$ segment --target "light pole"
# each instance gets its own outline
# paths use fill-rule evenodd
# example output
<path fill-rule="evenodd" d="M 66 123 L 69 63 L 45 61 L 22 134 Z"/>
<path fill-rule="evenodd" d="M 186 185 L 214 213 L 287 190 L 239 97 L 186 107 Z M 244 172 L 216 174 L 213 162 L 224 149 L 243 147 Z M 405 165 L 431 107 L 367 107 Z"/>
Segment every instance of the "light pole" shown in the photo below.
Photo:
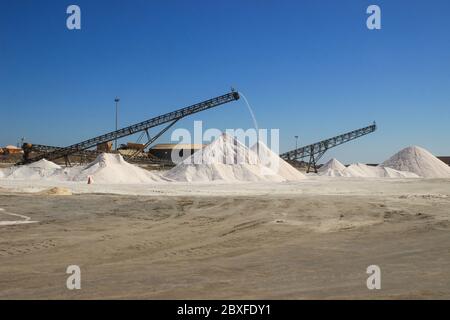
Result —
<path fill-rule="evenodd" d="M 115 107 L 116 105 L 115 112 L 115 129 L 117 132 L 118 128 L 118 104 L 120 100 L 117 96 L 114 101 L 115 101 Z M 115 150 L 117 150 L 117 134 L 116 132 L 115 146 Z"/>

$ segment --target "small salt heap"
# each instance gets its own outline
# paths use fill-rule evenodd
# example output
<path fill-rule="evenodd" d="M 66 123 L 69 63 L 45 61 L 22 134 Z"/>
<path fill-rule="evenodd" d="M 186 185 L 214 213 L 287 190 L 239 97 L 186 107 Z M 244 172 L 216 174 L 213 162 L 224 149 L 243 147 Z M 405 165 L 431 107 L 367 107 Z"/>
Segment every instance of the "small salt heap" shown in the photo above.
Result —
<path fill-rule="evenodd" d="M 77 173 L 72 179 L 74 181 L 82 181 L 87 183 L 89 176 L 97 184 L 130 184 L 149 183 L 161 181 L 161 178 L 155 174 L 125 161 L 121 155 L 117 154 L 102 153 L 91 163 Z"/>
<path fill-rule="evenodd" d="M 332 158 L 325 164 L 320 168 L 318 170 L 318 174 L 321 175 L 326 176 L 337 177 L 344 176 L 344 171 L 346 168 L 341 162 L 334 158 Z"/>
<path fill-rule="evenodd" d="M 59 173 L 62 168 L 58 165 L 45 159 L 38 160 L 39 161 L 25 165 L 19 166 L 15 166 L 3 171 L 4 178 L 8 179 L 27 180 L 35 180 L 49 178 Z"/>
<path fill-rule="evenodd" d="M 419 176 L 413 173 L 401 171 L 390 168 L 380 167 L 382 166 L 371 166 L 361 163 L 351 164 L 350 166 L 346 167 L 340 162 L 336 159 L 332 159 L 323 166 L 318 170 L 320 176 L 343 177 L 373 178 L 416 178 Z"/>
<path fill-rule="evenodd" d="M 346 168 L 343 172 L 344 176 L 351 177 L 376 178 L 419 178 L 416 174 L 409 172 L 401 171 L 390 168 L 385 168 L 381 166 L 371 166 L 360 163 L 356 163 L 358 164 L 353 164 Z"/>
<path fill-rule="evenodd" d="M 425 178 L 450 178 L 450 167 L 425 149 L 417 146 L 410 146 L 400 151 L 384 162 L 379 166 L 387 168 L 392 168 L 398 170 L 411 172 Z"/>

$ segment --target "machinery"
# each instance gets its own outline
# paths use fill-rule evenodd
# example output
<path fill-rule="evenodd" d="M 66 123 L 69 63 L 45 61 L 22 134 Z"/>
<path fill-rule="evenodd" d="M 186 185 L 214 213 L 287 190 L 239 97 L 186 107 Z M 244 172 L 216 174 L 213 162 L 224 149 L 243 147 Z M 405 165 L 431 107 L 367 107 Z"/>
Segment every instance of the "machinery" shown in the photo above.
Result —
<path fill-rule="evenodd" d="M 45 154 L 56 151 L 64 148 L 60 147 L 44 145 L 27 143 L 26 143 L 22 144 L 22 148 L 24 152 L 23 157 L 23 161 L 30 158 L 31 153 L 34 152 L 40 154 Z M 95 150 L 83 150 L 81 151 L 77 151 L 72 154 L 74 156 L 79 157 L 81 163 L 83 159 L 89 159 L 94 158 L 99 154 L 102 152 Z"/>
<path fill-rule="evenodd" d="M 24 152 L 24 156 L 22 161 L 16 164 L 25 164 L 35 162 L 45 158 L 50 161 L 61 158 L 65 158 L 67 164 L 69 155 L 81 154 L 93 147 L 140 132 L 144 132 L 147 134 L 148 142 L 144 144 L 146 148 L 157 139 L 179 120 L 187 116 L 209 109 L 213 108 L 226 103 L 238 100 L 240 98 L 239 93 L 233 90 L 231 92 L 184 108 L 155 117 L 150 119 L 121 129 L 96 137 L 65 147 L 56 147 L 40 146 L 45 147 L 52 148 L 33 157 L 30 157 L 31 151 L 33 151 L 33 145 L 25 142 L 23 146 Z M 149 136 L 148 129 L 159 126 L 167 123 L 169 124 L 153 137 Z M 141 151 L 139 150 L 129 158 L 136 158 Z M 88 150 L 90 152 L 97 152 L 93 151 Z"/>
<path fill-rule="evenodd" d="M 282 154 L 279 156 L 283 159 L 289 162 L 293 163 L 301 161 L 304 159 L 309 157 L 307 168 L 307 172 L 310 172 L 311 168 L 317 173 L 317 163 L 324 154 L 329 149 L 350 141 L 371 133 L 375 131 L 377 127 L 374 121 L 373 124 L 369 126 L 355 130 L 324 140 L 305 146 L 296 149 Z"/>

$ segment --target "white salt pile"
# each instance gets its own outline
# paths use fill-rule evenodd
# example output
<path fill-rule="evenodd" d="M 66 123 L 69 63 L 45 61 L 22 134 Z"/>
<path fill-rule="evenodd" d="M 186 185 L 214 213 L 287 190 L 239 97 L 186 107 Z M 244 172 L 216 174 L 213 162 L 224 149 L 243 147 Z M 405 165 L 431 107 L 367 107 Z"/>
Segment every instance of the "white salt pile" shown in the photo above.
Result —
<path fill-rule="evenodd" d="M 125 184 L 150 183 L 163 180 L 157 175 L 125 161 L 121 155 L 117 154 L 109 154 L 103 153 L 97 157 L 94 161 L 86 166 L 78 166 L 67 168 L 63 168 L 56 164 L 44 159 L 27 165 L 11 167 L 2 172 L 3 178 L 7 179 L 24 180 L 40 180 L 63 181 L 77 181 L 87 183 L 89 176 L 95 183 L 104 184 Z"/>
<path fill-rule="evenodd" d="M 345 170 L 346 167 L 341 162 L 334 158 L 332 158 L 317 171 L 321 172 L 325 171 L 329 169 L 336 170 Z"/>
<path fill-rule="evenodd" d="M 450 167 L 425 149 L 417 146 L 410 146 L 400 151 L 384 162 L 379 166 L 383 167 L 392 168 L 398 170 L 411 172 L 425 178 L 450 178 Z"/>
<path fill-rule="evenodd" d="M 32 163 L 25 165 L 30 168 L 36 168 L 49 170 L 54 169 L 61 169 L 61 166 L 58 165 L 52 162 L 45 159 L 42 159 L 36 162 Z"/>
<path fill-rule="evenodd" d="M 189 164 L 218 164 L 216 163 L 225 164 L 258 164 L 258 158 L 256 154 L 250 151 L 247 147 L 231 136 L 224 133 L 222 135 L 206 147 L 196 152 L 190 157 L 184 160 L 182 163 Z"/>
<path fill-rule="evenodd" d="M 188 158 L 166 173 L 164 177 L 176 181 L 199 182 L 222 181 L 230 182 L 243 181 L 253 182 L 260 181 L 266 181 L 279 182 L 288 180 L 289 170 L 286 166 L 291 166 L 286 163 L 281 170 L 281 174 L 272 170 L 269 165 L 262 164 L 257 154 L 238 141 L 233 137 L 223 133 L 222 135 L 202 150 L 198 151 Z M 266 151 L 262 154 L 266 154 L 266 158 L 274 158 Z M 266 146 L 262 146 L 261 150 L 268 149 Z M 296 179 L 294 174 L 292 179 Z"/>
<path fill-rule="evenodd" d="M 334 158 L 332 158 L 325 164 L 320 168 L 318 170 L 318 174 L 321 175 L 326 176 L 337 177 L 344 176 L 344 171 L 346 168 L 341 162 Z"/>
<path fill-rule="evenodd" d="M 343 175 L 347 177 L 352 177 L 375 178 L 416 178 L 419 176 L 414 173 L 396 170 L 391 168 L 387 168 L 379 166 L 370 166 L 360 163 L 356 163 L 358 164 L 353 164 L 348 167 L 343 171 Z"/>
<path fill-rule="evenodd" d="M 351 166 L 346 167 L 340 162 L 336 159 L 332 159 L 323 166 L 318 170 L 319 175 L 323 176 L 340 177 L 348 177 L 371 178 L 416 178 L 419 176 L 410 172 L 399 171 L 391 168 L 387 168 L 379 166 L 370 166 L 365 164 L 359 163 L 349 165 Z"/>
<path fill-rule="evenodd" d="M 230 182 L 245 181 L 252 182 L 267 181 L 280 182 L 285 180 L 283 178 L 270 172 L 266 175 L 261 173 L 261 171 L 266 169 L 261 166 L 251 165 L 242 163 L 234 165 L 217 163 L 215 164 L 189 164 L 181 163 L 174 168 L 168 171 L 164 176 L 166 178 L 174 181 L 197 182 L 225 181 Z"/>
<path fill-rule="evenodd" d="M 161 178 L 155 174 L 125 161 L 121 155 L 115 154 L 101 153 L 96 159 L 73 176 L 70 180 L 77 181 L 82 181 L 87 183 L 89 176 L 97 184 L 120 184 L 124 183 L 129 184 L 148 183 L 161 181 Z"/>
<path fill-rule="evenodd" d="M 387 167 L 380 167 L 379 165 L 379 168 L 382 168 L 384 173 L 385 178 L 386 177 L 395 178 L 420 178 L 420 176 L 412 172 L 398 170 Z"/>
<path fill-rule="evenodd" d="M 266 145 L 261 141 L 259 143 L 254 145 L 251 150 L 256 153 L 261 164 L 274 172 L 288 181 L 296 181 L 306 179 L 305 175 L 298 170 L 282 159 L 275 153 Z"/>
<path fill-rule="evenodd" d="M 21 166 L 16 166 L 9 168 L 3 172 L 4 178 L 8 179 L 33 180 L 48 178 L 54 175 L 60 171 L 61 167 L 58 165 L 45 159 L 43 159 L 36 162 L 29 164 Z"/>

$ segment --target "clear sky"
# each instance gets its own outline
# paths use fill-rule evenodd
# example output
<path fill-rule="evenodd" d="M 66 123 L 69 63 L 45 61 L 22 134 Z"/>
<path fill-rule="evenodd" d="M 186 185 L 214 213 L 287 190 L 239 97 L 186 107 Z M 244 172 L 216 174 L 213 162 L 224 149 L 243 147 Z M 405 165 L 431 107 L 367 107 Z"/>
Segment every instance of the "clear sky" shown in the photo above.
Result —
<path fill-rule="evenodd" d="M 421 145 L 437 155 L 450 155 L 449 132 L 450 108 L 450 0 L 421 1 L 415 0 L 269 1 L 251 0 L 205 1 L 175 0 L 170 1 L 142 0 L 116 1 L 2 0 L 0 7 L 0 145 L 16 144 L 22 136 L 29 142 L 52 145 L 68 145 L 114 129 L 114 96 L 121 97 L 119 123 L 124 126 L 225 93 L 233 86 L 244 93 L 253 107 L 260 127 L 280 129 L 281 151 L 286 151 L 295 146 L 295 135 L 300 135 L 299 144 L 303 145 L 367 125 L 375 119 L 380 127 L 377 132 L 339 147 L 327 153 L 324 160 L 334 155 L 343 162 L 379 162 L 408 145 Z M 203 120 L 206 128 L 252 128 L 252 120 L 242 100 L 186 118 L 178 123 L 178 127 L 193 128 L 193 120 Z M 366 28 L 366 8 L 371 4 L 380 5 L 382 13 L 382 29 L 371 31 Z M 81 7 L 81 30 L 71 31 L 66 28 L 66 7 L 75 3 Z M 167 134 L 160 142 L 168 141 Z"/>

